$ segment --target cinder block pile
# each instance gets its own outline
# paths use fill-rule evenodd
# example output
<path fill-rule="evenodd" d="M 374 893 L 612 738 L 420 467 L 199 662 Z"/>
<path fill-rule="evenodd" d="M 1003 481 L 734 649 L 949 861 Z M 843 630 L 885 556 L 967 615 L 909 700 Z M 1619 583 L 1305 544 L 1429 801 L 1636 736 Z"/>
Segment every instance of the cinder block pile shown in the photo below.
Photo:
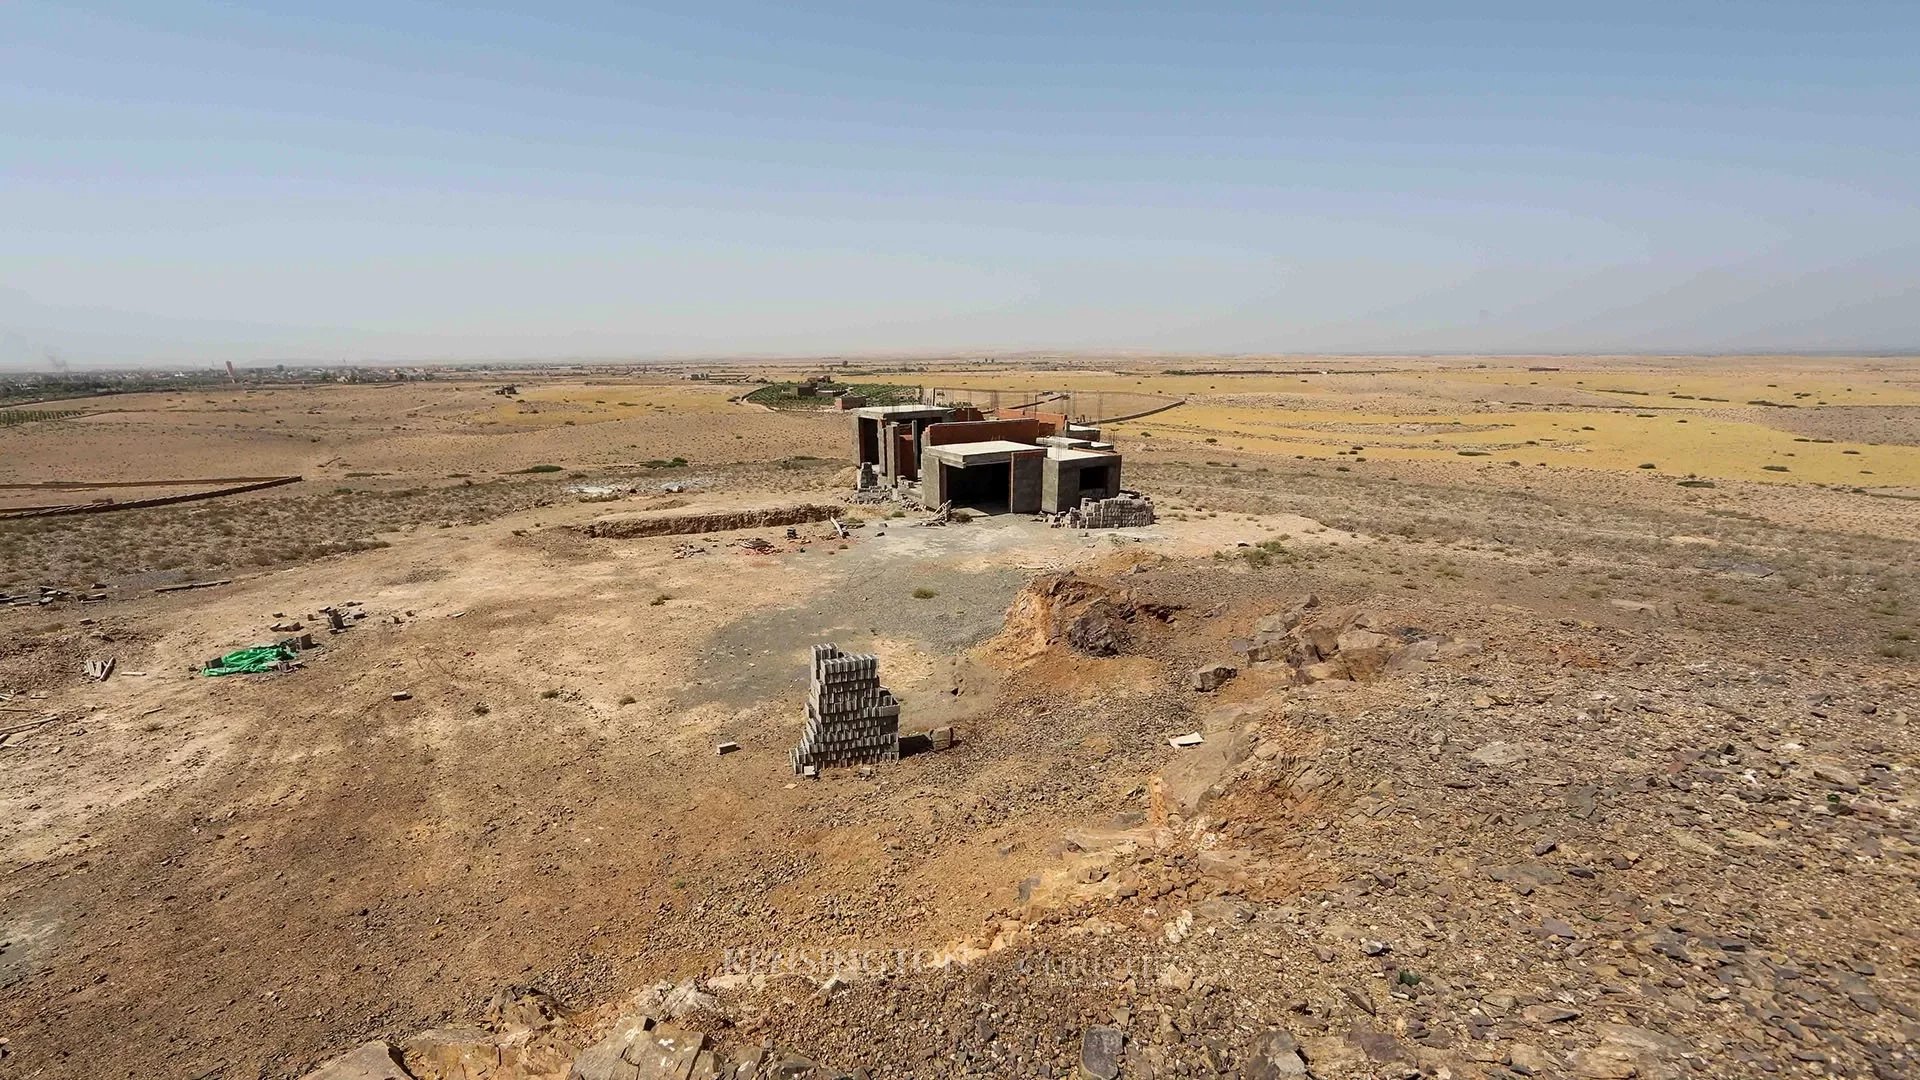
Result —
<path fill-rule="evenodd" d="M 1073 512 L 1075 520 L 1070 524 L 1080 528 L 1113 528 L 1146 526 L 1154 523 L 1154 508 L 1150 499 L 1123 495 L 1105 499 L 1083 499 L 1079 508 Z"/>
<path fill-rule="evenodd" d="M 801 743 L 789 754 L 795 772 L 805 775 L 826 767 L 897 761 L 900 757 L 899 704 L 889 690 L 879 684 L 875 655 L 845 655 L 834 645 L 813 645 L 812 672 Z"/>

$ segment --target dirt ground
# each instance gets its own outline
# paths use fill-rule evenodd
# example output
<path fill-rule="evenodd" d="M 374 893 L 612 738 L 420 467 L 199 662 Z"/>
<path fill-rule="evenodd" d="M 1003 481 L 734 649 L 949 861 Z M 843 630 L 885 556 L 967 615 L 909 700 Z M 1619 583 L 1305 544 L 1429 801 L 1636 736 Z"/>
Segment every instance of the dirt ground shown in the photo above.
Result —
<path fill-rule="evenodd" d="M 1696 370 L 1660 360 L 1518 363 L 1387 359 L 1354 376 L 1155 375 L 1156 364 L 986 373 L 977 386 L 1164 392 L 1190 404 L 1109 430 L 1162 515 L 1156 527 L 1085 534 L 1008 516 L 937 528 L 894 506 L 848 507 L 848 540 L 823 523 L 616 541 L 572 527 L 637 511 L 711 512 L 838 497 L 844 421 L 730 404 L 741 388 L 683 381 L 523 382 L 517 401 L 476 382 L 108 398 L 87 416 L 0 431 L 0 484 L 300 472 L 293 488 L 161 509 L 0 523 L 0 590 L 98 587 L 109 599 L 0 608 L 0 1077 L 291 1078 L 362 1042 L 479 1021 L 502 986 L 539 986 L 569 1015 L 551 1038 L 586 1047 L 642 986 L 697 977 L 720 999 L 704 1028 L 723 1049 L 760 1046 L 878 1075 L 1070 1075 L 1092 1027 L 1120 1031 L 1129 1075 L 1253 1075 L 1283 1029 L 1316 1075 L 1908 1075 L 1920 1026 L 1920 841 L 1912 825 L 1920 587 L 1920 380 L 1890 361 L 1738 361 Z M 910 730 L 954 724 L 959 747 L 808 783 L 790 772 L 811 643 L 876 653 Z M 1328 680 L 1243 652 L 1262 624 L 1308 596 L 1435 654 L 1415 666 Z M 972 957 L 834 989 L 722 977 L 731 956 L 852 948 Z M 1032 589 L 1065 574 L 1124 610 L 1110 652 L 1070 647 Z M 320 643 L 292 672 L 205 679 L 193 667 L 296 621 Z M 1166 740 L 1198 729 L 1230 759 L 1192 785 L 1195 756 Z M 1080 974 L 1148 956 L 1142 975 L 1054 980 L 1053 960 Z M 1239 677 L 1202 694 L 1189 673 L 1225 658 Z M 1710 427 L 1714 439 L 1675 438 L 1638 414 Z M 966 373 L 914 371 L 887 378 L 953 387 Z M 156 595 L 156 584 L 219 576 L 230 584 Z M 80 666 L 107 656 L 118 671 L 95 683 Z M 331 635 L 321 607 L 359 615 Z"/>

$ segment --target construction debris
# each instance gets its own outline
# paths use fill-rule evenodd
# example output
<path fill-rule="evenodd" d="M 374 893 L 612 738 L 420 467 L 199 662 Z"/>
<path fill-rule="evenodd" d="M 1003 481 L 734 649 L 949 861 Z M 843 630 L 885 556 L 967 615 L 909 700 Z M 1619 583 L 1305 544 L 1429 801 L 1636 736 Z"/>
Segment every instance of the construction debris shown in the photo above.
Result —
<path fill-rule="evenodd" d="M 1153 525 L 1155 517 L 1152 500 L 1133 492 L 1122 492 L 1119 496 L 1103 499 L 1084 499 L 1078 507 L 1069 510 L 1065 516 L 1066 527 L 1085 529 L 1137 527 Z"/>
<path fill-rule="evenodd" d="M 716 748 L 717 754 L 723 756 L 738 751 L 740 748 L 738 742 L 728 741 L 718 743 Z"/>
<path fill-rule="evenodd" d="M 236 650 L 205 662 L 202 666 L 201 674 L 211 677 L 245 673 L 252 674 L 290 670 L 295 665 L 297 652 L 289 643 L 283 642 L 270 645 Z"/>
<path fill-rule="evenodd" d="M 832 644 L 813 646 L 811 680 L 802 739 L 790 757 L 795 772 L 805 776 L 820 766 L 853 765 L 897 761 L 900 755 L 899 702 L 878 680 L 876 656 L 844 654 Z"/>
<path fill-rule="evenodd" d="M 211 580 L 157 587 L 152 591 L 157 594 L 162 594 L 201 589 L 231 584 L 232 579 L 217 579 Z"/>
<path fill-rule="evenodd" d="M 4 739 L 13 735 L 22 733 L 63 719 L 60 714 L 52 714 L 38 719 L 0 729 L 0 739 Z"/>
<path fill-rule="evenodd" d="M 92 659 L 87 661 L 83 669 L 84 673 L 87 677 L 96 681 L 104 681 L 113 674 L 118 658 L 109 657 L 102 659 Z"/>
<path fill-rule="evenodd" d="M 24 592 L 11 594 L 0 594 L 0 604 L 12 606 L 47 606 L 58 600 L 76 600 L 75 594 L 68 590 L 45 585 L 35 587 Z M 77 598 L 83 602 L 91 601 L 105 598 L 105 594 L 95 593 L 81 596 Z"/>

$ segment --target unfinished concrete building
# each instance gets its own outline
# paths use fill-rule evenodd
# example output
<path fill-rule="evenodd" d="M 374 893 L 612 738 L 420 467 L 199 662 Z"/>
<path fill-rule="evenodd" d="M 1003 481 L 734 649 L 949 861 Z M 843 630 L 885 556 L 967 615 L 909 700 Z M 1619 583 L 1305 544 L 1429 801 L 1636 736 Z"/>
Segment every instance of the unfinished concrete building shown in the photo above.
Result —
<path fill-rule="evenodd" d="M 870 655 L 846 655 L 832 644 L 813 646 L 810 685 L 801 742 L 789 755 L 795 773 L 815 776 L 822 767 L 896 762 L 900 757 L 899 702 L 878 680 L 877 657 Z"/>
<path fill-rule="evenodd" d="M 883 487 L 919 483 L 921 503 L 932 508 L 945 504 L 993 513 L 1065 513 L 1079 508 L 1084 501 L 1115 498 L 1121 491 L 1121 456 L 1110 444 L 1099 441 L 1099 430 L 1070 422 L 1066 416 L 1025 409 L 985 416 L 973 409 L 923 406 L 879 406 L 854 410 L 856 462 L 871 469 Z"/>
<path fill-rule="evenodd" d="M 855 460 L 859 464 L 873 466 L 883 485 L 892 486 L 919 479 L 921 439 L 926 427 L 952 419 L 956 411 L 950 408 L 913 405 L 884 405 L 850 409 L 854 419 Z"/>

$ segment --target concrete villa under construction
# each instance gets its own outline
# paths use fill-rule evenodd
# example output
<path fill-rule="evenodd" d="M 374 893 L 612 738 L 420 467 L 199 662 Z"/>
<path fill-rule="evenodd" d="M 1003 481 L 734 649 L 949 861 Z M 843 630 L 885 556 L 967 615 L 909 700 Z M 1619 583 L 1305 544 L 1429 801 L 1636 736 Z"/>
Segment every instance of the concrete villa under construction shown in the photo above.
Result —
<path fill-rule="evenodd" d="M 1071 422 L 1065 415 L 1026 409 L 996 411 L 991 417 L 967 406 L 892 405 L 852 407 L 855 459 L 861 467 L 862 484 L 896 488 L 918 484 L 921 503 L 932 508 L 945 504 L 989 512 L 1062 514 L 1082 509 L 1085 503 L 1117 498 L 1121 492 L 1121 456 L 1110 443 L 1100 441 L 1099 429 Z"/>

